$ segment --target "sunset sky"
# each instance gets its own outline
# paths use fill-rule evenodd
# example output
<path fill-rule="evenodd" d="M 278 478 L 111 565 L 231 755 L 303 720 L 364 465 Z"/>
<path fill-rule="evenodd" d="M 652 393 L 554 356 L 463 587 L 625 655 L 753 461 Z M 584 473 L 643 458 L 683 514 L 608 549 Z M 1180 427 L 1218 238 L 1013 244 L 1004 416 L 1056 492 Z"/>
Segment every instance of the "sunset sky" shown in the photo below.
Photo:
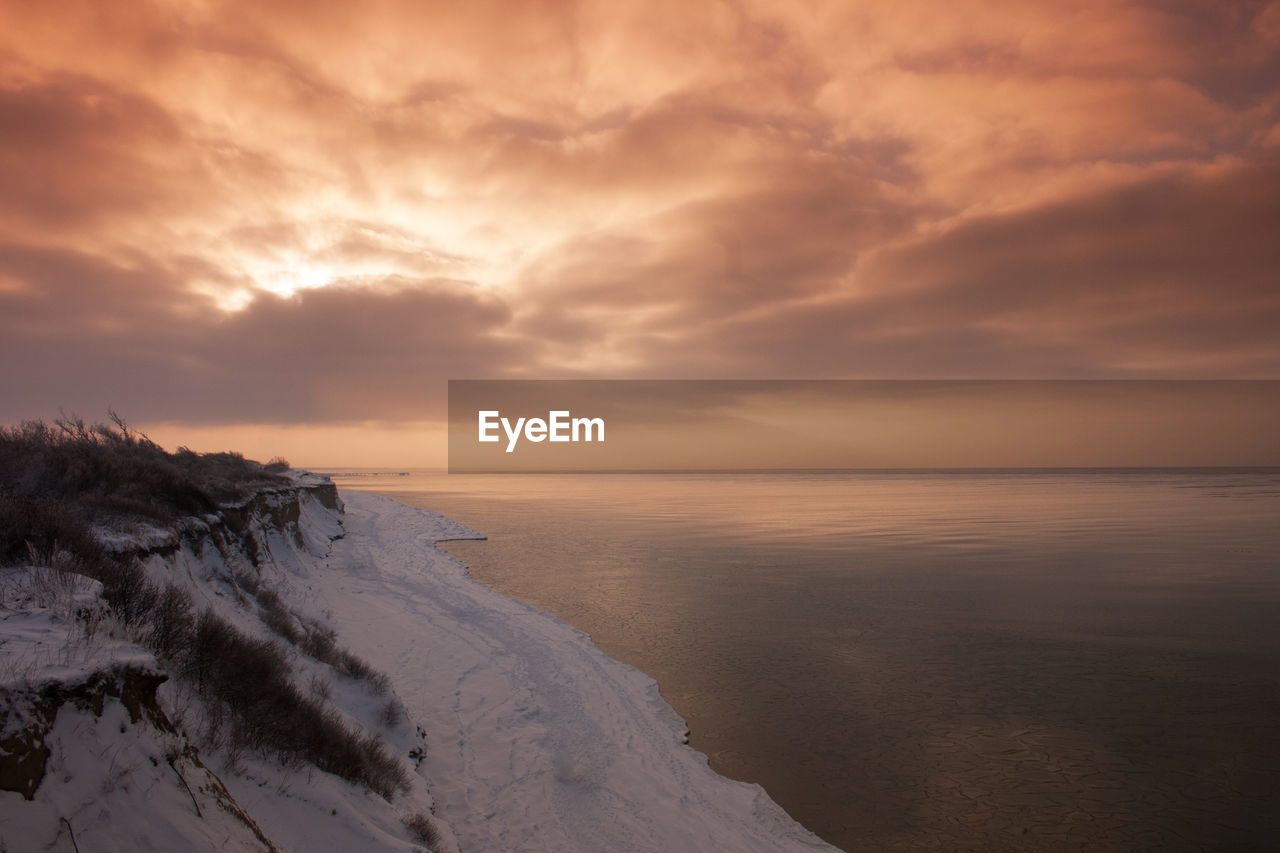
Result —
<path fill-rule="evenodd" d="M 1184 0 L 1171 2 L 582 2 L 0 2 L 0 423 L 57 415 L 59 408 L 100 419 L 110 405 L 165 444 L 288 456 L 299 464 L 442 464 L 446 379 L 476 378 L 1280 378 L 1280 3 Z"/>

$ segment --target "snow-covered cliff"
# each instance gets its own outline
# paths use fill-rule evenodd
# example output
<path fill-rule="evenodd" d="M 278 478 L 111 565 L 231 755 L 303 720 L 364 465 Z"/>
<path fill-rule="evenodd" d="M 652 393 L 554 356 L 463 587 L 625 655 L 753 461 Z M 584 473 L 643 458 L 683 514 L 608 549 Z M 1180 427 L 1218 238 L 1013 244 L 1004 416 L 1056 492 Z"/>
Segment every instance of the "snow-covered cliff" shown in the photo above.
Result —
<path fill-rule="evenodd" d="M 463 565 L 433 544 L 477 534 L 438 515 L 365 493 L 340 496 L 326 479 L 291 471 L 290 482 L 170 527 L 134 525 L 94 531 L 113 552 L 138 559 L 149 581 L 198 617 L 180 642 L 208 644 L 210 630 L 238 638 L 226 654 L 247 654 L 243 684 L 277 674 L 289 683 L 272 689 L 305 705 L 316 721 L 362 750 L 349 764 L 326 748 L 293 745 L 298 732 L 247 731 L 234 706 L 256 707 L 253 693 L 224 685 L 212 691 L 190 648 L 167 654 L 154 626 L 125 625 L 102 608 L 98 582 L 34 567 L 5 570 L 0 626 L 0 841 L 10 849 L 95 849 L 395 850 L 478 851 L 772 851 L 831 849 L 795 823 L 758 787 L 718 777 L 684 741 L 685 727 L 647 676 L 604 655 L 579 631 L 540 611 L 496 594 L 468 576 Z"/>

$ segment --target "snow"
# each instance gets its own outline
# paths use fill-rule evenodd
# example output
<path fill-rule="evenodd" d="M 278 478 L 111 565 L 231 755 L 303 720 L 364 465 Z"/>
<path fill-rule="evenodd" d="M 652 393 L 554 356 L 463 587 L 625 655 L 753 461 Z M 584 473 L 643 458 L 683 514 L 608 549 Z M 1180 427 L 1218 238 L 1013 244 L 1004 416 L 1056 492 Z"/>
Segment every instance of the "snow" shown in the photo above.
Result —
<path fill-rule="evenodd" d="M 653 679 L 605 655 L 583 633 L 542 611 L 499 595 L 468 576 L 462 563 L 433 546 L 436 541 L 478 537 L 475 533 L 443 517 L 374 495 L 345 493 L 347 535 L 310 574 L 311 591 L 331 613 L 343 643 L 389 674 L 401 699 L 429 733 L 428 756 L 422 766 L 436 801 L 437 813 L 451 825 L 463 850 L 650 851 L 776 851 L 833 849 L 794 822 L 758 786 L 729 780 L 710 771 L 704 756 L 684 744 L 685 724 L 661 697 Z"/>
<path fill-rule="evenodd" d="M 297 486 L 308 487 L 327 485 L 332 485 L 332 479 L 326 475 L 299 469 L 290 469 L 282 473 Z"/>
<path fill-rule="evenodd" d="M 265 850 L 248 825 L 222 805 L 231 802 L 216 776 L 183 751 L 184 742 L 178 735 L 132 720 L 122 701 L 104 696 L 101 716 L 70 701 L 59 707 L 43 742 L 49 751 L 43 777 L 30 802 L 14 791 L 0 791 L 0 850 L 72 849 L 72 837 L 81 850 L 132 851 L 194 849 Z M 0 571 L 0 693 L 6 701 L 1 739 L 19 735 L 44 717 L 35 707 L 44 688 L 56 685 L 65 690 L 86 683 L 93 675 L 130 669 L 157 674 L 154 655 L 119 635 L 101 599 L 102 584 L 82 576 L 41 567 L 21 567 Z"/>
<path fill-rule="evenodd" d="M 177 531 L 142 522 L 124 522 L 118 521 L 110 525 L 99 524 L 92 527 L 95 538 L 110 552 L 119 553 L 130 551 L 162 548 L 178 545 L 179 535 Z"/>
<path fill-rule="evenodd" d="M 97 581 L 82 576 L 40 567 L 0 568 L 0 687 L 19 688 L 53 682 L 78 684 L 96 672 L 124 664 L 154 670 L 154 656 L 141 647 L 98 630 L 106 619 L 106 605 L 101 600 L 102 585 Z"/>
<path fill-rule="evenodd" d="M 167 758 L 175 753 L 173 745 L 149 726 L 134 724 L 122 704 L 109 700 L 100 716 L 73 706 L 63 706 L 45 742 L 52 749 L 45 776 L 32 802 L 25 802 L 18 793 L 0 790 L 0 836 L 9 850 L 72 850 L 71 832 L 79 849 L 109 852 L 199 850 L 262 851 L 266 849 L 249 828 L 224 807 L 215 792 L 222 788 L 214 774 L 179 755 L 171 766 Z"/>
<path fill-rule="evenodd" d="M 601 653 L 586 635 L 550 615 L 495 593 L 468 575 L 464 564 L 434 546 L 437 541 L 483 537 L 440 515 L 365 493 L 343 494 L 345 516 L 302 491 L 296 531 L 249 519 L 259 549 L 255 564 L 205 537 L 218 519 L 189 520 L 181 536 L 150 529 L 104 532 L 113 547 L 128 551 L 163 543 L 166 549 L 144 559 L 153 580 L 178 584 L 239 629 L 283 643 L 262 624 L 257 605 L 231 579 L 251 571 L 297 615 L 336 629 L 338 643 L 390 676 L 393 693 L 382 694 L 285 645 L 298 685 L 320 683 L 344 721 L 381 735 L 389 752 L 414 771 L 412 789 L 388 801 L 308 765 L 283 765 L 268 756 L 211 749 L 197 756 L 188 737 L 202 731 L 203 705 L 178 679 L 160 684 L 157 700 L 176 731 L 130 719 L 120 700 L 107 698 L 101 717 L 71 703 L 61 706 L 45 741 L 51 750 L 46 774 L 30 803 L 16 793 L 0 791 L 0 849 L 69 849 L 72 827 L 83 850 L 262 850 L 258 830 L 279 850 L 412 851 L 423 847 L 405 828 L 406 817 L 431 814 L 440 836 L 435 851 L 812 851 L 833 849 L 790 819 L 758 786 L 720 778 L 685 741 L 686 727 L 646 675 Z M 30 568 L 7 571 L 0 579 L 0 684 L 20 691 L 48 681 L 75 683 L 104 668 L 154 669 L 154 659 L 101 615 L 100 585 L 83 578 Z M 329 482 L 311 475 L 290 474 L 301 488 Z M 10 727 L 25 726 L 28 715 L 15 705 Z M 403 704 L 387 721 L 388 702 Z"/>

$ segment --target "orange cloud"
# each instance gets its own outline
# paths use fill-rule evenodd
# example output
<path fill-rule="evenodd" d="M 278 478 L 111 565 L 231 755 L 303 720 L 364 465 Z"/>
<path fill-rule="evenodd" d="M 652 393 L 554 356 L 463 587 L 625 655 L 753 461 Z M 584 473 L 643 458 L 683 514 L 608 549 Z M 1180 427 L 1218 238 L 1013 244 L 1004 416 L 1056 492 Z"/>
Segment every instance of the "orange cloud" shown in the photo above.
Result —
<path fill-rule="evenodd" d="M 13 368 L 0 383 L 0 420 L 114 405 L 137 421 L 249 423 L 420 421 L 440 414 L 444 378 L 465 376 L 1276 376 L 1280 368 L 1274 292 L 1277 160 L 1280 152 L 1280 3 L 1242 2 L 904 3 L 288 2 L 14 3 L 0 4 L 0 353 Z"/>

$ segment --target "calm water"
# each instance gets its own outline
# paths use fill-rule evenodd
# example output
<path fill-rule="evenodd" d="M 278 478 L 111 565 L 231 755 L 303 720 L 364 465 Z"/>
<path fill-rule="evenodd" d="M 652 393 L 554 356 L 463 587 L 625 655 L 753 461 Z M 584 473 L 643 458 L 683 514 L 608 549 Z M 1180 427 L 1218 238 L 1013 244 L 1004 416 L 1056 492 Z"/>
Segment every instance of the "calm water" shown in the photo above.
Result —
<path fill-rule="evenodd" d="M 447 545 L 487 585 L 559 616 L 590 634 L 604 651 L 653 675 L 719 773 L 761 783 L 797 820 L 846 850 L 996 850 L 1275 849 L 1280 842 L 1280 474 L 1103 473 L 454 476 L 417 472 L 407 477 L 337 477 L 341 487 L 368 489 L 444 513 L 486 534 L 490 541 Z"/>

